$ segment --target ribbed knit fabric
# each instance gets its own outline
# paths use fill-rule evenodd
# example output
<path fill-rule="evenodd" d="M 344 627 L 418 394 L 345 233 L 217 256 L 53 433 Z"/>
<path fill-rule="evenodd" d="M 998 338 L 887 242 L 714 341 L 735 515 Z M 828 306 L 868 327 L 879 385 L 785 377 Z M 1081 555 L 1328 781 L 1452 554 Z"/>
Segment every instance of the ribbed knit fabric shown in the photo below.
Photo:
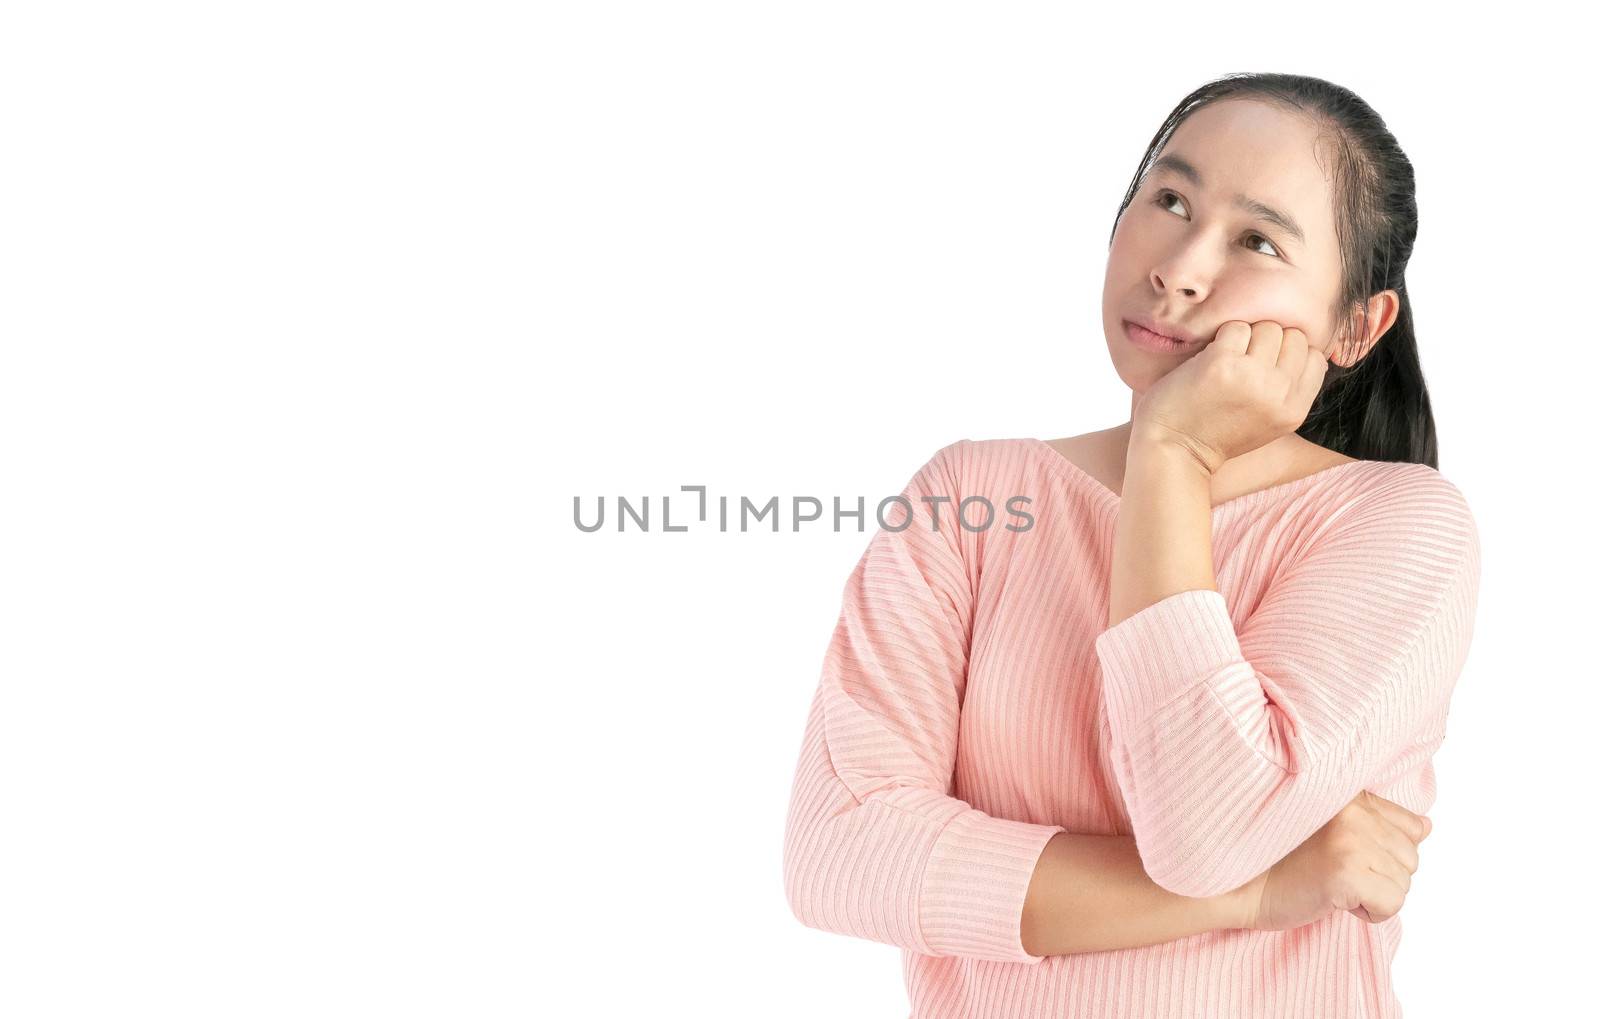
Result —
<path fill-rule="evenodd" d="M 1177 592 L 1108 628 L 1108 583 L 1119 496 L 1039 439 L 960 440 L 942 448 L 913 475 L 849 576 L 798 756 L 783 851 L 784 888 L 796 917 L 808 926 L 901 947 L 912 1017 L 1398 1017 L 1390 976 L 1402 916 L 1374 925 L 1343 911 L 1288 932 L 1219 930 L 1143 948 L 1042 957 L 1024 952 L 1019 928 L 1026 891 L 1042 848 L 1057 831 L 1133 835 L 1151 878 L 1180 895 L 1214 895 L 1243 884 L 1297 847 L 1364 788 L 1425 814 L 1436 795 L 1431 757 L 1443 739 L 1449 698 L 1470 644 L 1479 574 L 1478 530 L 1461 492 L 1427 465 L 1356 460 L 1213 507 L 1213 557 L 1218 589 Z"/>

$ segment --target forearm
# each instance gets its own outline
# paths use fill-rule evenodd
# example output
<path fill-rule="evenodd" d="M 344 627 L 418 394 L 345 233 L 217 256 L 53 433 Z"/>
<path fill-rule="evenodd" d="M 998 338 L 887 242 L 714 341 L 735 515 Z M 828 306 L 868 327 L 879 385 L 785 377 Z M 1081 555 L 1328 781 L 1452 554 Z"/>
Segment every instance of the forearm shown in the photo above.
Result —
<path fill-rule="evenodd" d="M 1184 591 L 1216 588 L 1212 550 L 1211 475 L 1197 457 L 1175 443 L 1144 437 L 1136 429 L 1129 443 L 1115 530 L 1109 588 L 1109 627 L 1171 595 Z"/>
<path fill-rule="evenodd" d="M 1057 955 L 1154 945 L 1213 930 L 1249 927 L 1250 898 L 1255 882 L 1221 895 L 1202 897 L 1179 896 L 1158 886 L 1145 873 L 1133 837 L 1059 833 L 1044 848 L 1027 893 L 1022 920 L 1022 942 L 1033 955 Z"/>
<path fill-rule="evenodd" d="M 1158 886 L 1146 872 L 1132 836 L 1061 834 L 1047 843 L 1029 889 L 1023 917 L 1023 942 L 1033 954 L 1066 954 L 1154 945 L 1213 930 L 1249 926 L 1249 896 L 1256 882 L 1216 896 L 1184 897 Z M 1189 453 L 1178 446 L 1145 438 L 1136 432 L 1129 443 L 1115 534 L 1110 589 L 1110 626 L 1175 592 L 1216 587 L 1211 551 L 1211 474 Z"/>

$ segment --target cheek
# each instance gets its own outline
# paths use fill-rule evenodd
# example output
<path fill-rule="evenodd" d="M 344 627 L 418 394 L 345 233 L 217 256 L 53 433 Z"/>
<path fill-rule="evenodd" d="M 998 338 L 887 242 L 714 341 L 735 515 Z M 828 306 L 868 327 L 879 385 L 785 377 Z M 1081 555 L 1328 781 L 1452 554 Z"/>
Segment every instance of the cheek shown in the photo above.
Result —
<path fill-rule="evenodd" d="M 1328 338 L 1327 303 L 1325 298 L 1307 294 L 1276 279 L 1241 275 L 1232 281 L 1225 294 L 1214 294 L 1220 298 L 1226 296 L 1226 301 L 1218 302 L 1228 309 L 1220 314 L 1219 322 L 1236 319 L 1251 322 L 1266 320 L 1301 329 L 1312 344 L 1325 343 Z"/>
<path fill-rule="evenodd" d="M 1136 200 L 1135 204 L 1125 211 L 1116 228 L 1110 248 L 1111 258 L 1126 261 L 1149 258 L 1153 253 L 1151 249 L 1162 241 L 1158 224 L 1152 223 L 1144 210 L 1140 209 Z"/>
<path fill-rule="evenodd" d="M 1119 292 L 1135 287 L 1148 280 L 1149 273 L 1156 256 L 1147 240 L 1132 233 L 1126 234 L 1119 233 L 1112 245 L 1108 254 L 1106 269 L 1106 280 Z"/>
<path fill-rule="evenodd" d="M 1107 272 L 1109 276 L 1125 269 L 1129 260 L 1130 241 L 1128 235 L 1127 224 L 1125 220 L 1118 228 L 1112 239 L 1107 258 Z"/>

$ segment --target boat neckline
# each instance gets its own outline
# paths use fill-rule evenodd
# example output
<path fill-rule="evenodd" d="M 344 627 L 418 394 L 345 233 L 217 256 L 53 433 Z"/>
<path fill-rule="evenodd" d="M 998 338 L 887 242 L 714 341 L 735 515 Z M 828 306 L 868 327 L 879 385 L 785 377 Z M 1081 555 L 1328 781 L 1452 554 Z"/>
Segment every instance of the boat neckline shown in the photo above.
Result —
<path fill-rule="evenodd" d="M 1389 462 L 1359 459 L 1342 462 L 1303 476 L 1230 498 L 1210 507 L 1214 512 L 1252 503 L 1276 494 L 1282 494 L 1320 480 L 1325 480 L 1361 465 L 1384 464 Z M 1120 504 L 1121 496 L 1045 441 L 1037 438 L 1029 437 L 1023 440 L 1044 455 L 1044 459 L 1054 464 L 1053 470 L 1070 475 L 1093 489 L 1100 501 L 1116 505 Z"/>

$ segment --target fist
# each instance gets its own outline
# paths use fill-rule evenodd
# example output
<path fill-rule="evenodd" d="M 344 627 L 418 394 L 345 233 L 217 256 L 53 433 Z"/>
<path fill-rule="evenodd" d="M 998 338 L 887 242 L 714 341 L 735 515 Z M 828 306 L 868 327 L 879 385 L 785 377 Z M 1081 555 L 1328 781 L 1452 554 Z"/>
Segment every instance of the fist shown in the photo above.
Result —
<path fill-rule="evenodd" d="M 1135 431 L 1142 436 L 1182 444 L 1214 473 L 1223 463 L 1300 428 L 1320 390 L 1329 362 L 1325 352 L 1309 343 L 1304 331 L 1267 320 L 1250 323 L 1233 319 L 1223 324 L 1207 346 L 1154 383 L 1140 400 L 1132 419 Z"/>
<path fill-rule="evenodd" d="M 1365 790 L 1307 840 L 1243 889 L 1251 911 L 1247 926 L 1260 930 L 1285 930 L 1315 921 L 1338 910 L 1345 910 L 1370 923 L 1380 923 L 1399 913 L 1419 864 L 1418 847 L 1432 829 L 1429 819 Z"/>

